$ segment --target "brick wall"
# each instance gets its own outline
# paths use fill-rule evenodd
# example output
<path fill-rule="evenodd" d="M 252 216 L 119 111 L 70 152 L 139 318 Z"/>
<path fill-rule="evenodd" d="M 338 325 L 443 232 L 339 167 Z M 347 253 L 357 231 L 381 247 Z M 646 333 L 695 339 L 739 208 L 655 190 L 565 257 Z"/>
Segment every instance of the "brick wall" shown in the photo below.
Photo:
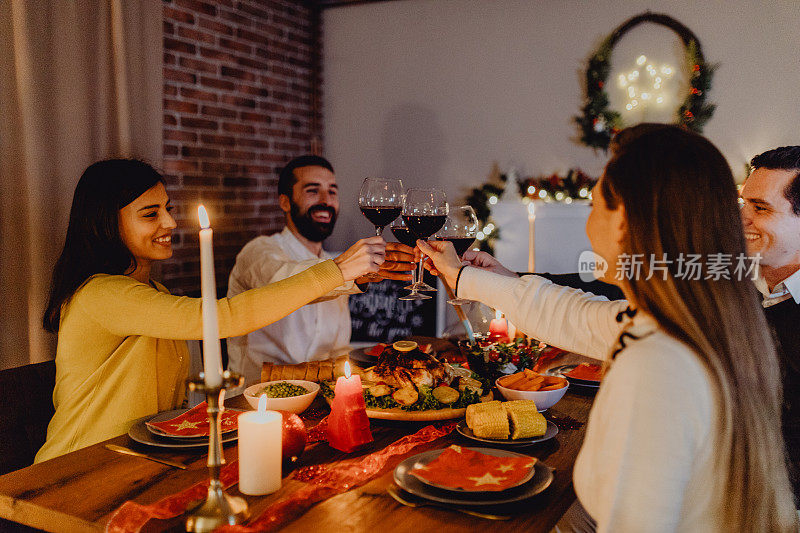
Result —
<path fill-rule="evenodd" d="M 173 236 L 173 258 L 160 266 L 164 284 L 177 294 L 193 294 L 199 292 L 199 262 L 196 207 L 202 202 L 209 211 L 214 231 L 217 284 L 220 291 L 227 287 L 227 277 L 242 246 L 256 235 L 273 233 L 283 227 L 283 215 L 277 204 L 277 169 L 290 158 L 309 151 L 319 142 L 321 120 L 314 96 L 319 83 L 319 16 L 302 1 L 164 0 L 164 158 L 163 165 L 178 227 Z"/>

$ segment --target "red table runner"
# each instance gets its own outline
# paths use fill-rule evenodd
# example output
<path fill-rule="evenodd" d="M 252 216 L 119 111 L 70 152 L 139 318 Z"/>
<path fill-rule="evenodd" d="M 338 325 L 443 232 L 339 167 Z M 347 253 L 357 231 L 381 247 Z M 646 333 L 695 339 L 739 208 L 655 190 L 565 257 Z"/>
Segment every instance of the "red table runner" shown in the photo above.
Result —
<path fill-rule="evenodd" d="M 308 484 L 269 506 L 260 516 L 250 521 L 249 525 L 224 526 L 215 530 L 220 532 L 245 533 L 271 531 L 299 516 L 317 502 L 366 483 L 380 474 L 389 466 L 395 466 L 390 461 L 406 454 L 417 446 L 431 442 L 452 432 L 456 424 L 452 422 L 441 426 L 429 425 L 412 434 L 399 439 L 383 449 L 359 459 L 355 459 L 331 466 L 319 465 L 299 468 L 293 477 Z M 110 533 L 138 533 L 151 518 L 172 519 L 185 512 L 189 504 L 203 499 L 207 493 L 208 481 L 196 484 L 177 494 L 165 498 L 149 505 L 143 505 L 130 501 L 124 503 L 112 516 L 105 529 Z M 238 483 L 238 462 L 235 461 L 221 468 L 220 480 L 226 488 Z"/>

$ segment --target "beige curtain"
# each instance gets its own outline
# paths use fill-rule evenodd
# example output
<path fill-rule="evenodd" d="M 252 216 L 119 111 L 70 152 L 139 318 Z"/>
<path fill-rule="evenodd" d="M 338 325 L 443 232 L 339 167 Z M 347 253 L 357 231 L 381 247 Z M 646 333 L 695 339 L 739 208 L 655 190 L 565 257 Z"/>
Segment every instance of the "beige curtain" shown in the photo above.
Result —
<path fill-rule="evenodd" d="M 51 359 L 55 356 L 55 337 L 43 331 L 41 324 L 52 267 L 62 247 L 74 188 L 82 171 L 95 160 L 113 156 L 142 157 L 160 166 L 162 149 L 162 3 L 154 0 L 0 0 L 0 213 L 0 369 Z"/>

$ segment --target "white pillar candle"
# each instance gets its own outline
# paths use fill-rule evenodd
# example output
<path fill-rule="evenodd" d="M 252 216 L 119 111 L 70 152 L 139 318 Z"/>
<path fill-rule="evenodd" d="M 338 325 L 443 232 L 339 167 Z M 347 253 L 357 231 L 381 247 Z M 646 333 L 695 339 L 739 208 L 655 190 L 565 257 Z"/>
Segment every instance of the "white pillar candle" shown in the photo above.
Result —
<path fill-rule="evenodd" d="M 528 217 L 529 225 L 529 248 L 528 271 L 533 273 L 535 270 L 535 202 L 531 201 L 528 205 L 528 209 L 529 213 Z"/>
<path fill-rule="evenodd" d="M 216 288 L 212 240 L 213 234 L 205 207 L 201 205 L 197 208 L 201 229 L 199 235 L 201 267 L 202 317 L 203 325 L 203 344 L 204 378 L 207 387 L 219 387 L 222 383 L 222 367 L 217 308 Z"/>
<path fill-rule="evenodd" d="M 259 401 L 259 407 L 257 411 L 252 411 L 241 414 L 238 418 L 239 489 L 241 493 L 251 495 L 259 495 L 270 494 L 281 488 L 282 468 L 282 417 L 280 413 L 273 411 L 266 411 L 266 395 L 262 395 Z"/>

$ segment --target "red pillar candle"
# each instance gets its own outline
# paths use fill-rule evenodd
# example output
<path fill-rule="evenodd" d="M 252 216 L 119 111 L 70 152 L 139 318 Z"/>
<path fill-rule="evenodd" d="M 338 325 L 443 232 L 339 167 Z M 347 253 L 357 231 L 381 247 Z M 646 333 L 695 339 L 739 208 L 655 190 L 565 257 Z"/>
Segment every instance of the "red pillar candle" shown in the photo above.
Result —
<path fill-rule="evenodd" d="M 335 396 L 331 405 L 331 412 L 328 418 L 328 442 L 334 448 L 347 453 L 351 452 L 363 444 L 374 441 L 370 429 L 369 420 L 366 413 L 360 376 L 356 374 L 351 376 L 349 362 L 345 362 L 345 376 L 338 378 L 334 390 Z"/>
<path fill-rule="evenodd" d="M 503 314 L 499 311 L 496 311 L 496 318 L 491 321 L 489 328 L 489 340 L 497 342 L 508 342 L 509 340 L 507 319 L 501 318 Z"/>

